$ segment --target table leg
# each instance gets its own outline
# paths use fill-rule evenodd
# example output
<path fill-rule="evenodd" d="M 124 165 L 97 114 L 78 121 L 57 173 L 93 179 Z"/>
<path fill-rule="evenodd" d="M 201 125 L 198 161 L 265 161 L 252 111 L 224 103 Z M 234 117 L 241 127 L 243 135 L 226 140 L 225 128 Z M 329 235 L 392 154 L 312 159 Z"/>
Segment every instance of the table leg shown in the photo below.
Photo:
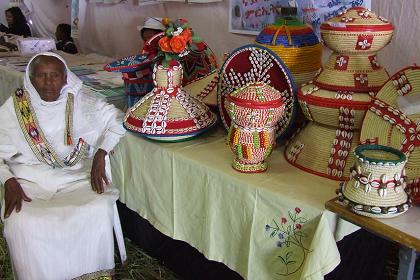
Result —
<path fill-rule="evenodd" d="M 413 278 L 415 264 L 416 258 L 416 252 L 414 249 L 406 247 L 402 245 L 400 245 L 399 252 L 399 259 L 398 280 L 412 280 Z"/>

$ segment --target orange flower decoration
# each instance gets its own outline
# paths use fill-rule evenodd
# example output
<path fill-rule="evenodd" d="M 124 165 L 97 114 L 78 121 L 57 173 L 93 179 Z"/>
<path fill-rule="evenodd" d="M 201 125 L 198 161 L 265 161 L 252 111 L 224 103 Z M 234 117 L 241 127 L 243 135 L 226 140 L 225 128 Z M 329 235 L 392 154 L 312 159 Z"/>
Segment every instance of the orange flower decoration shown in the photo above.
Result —
<path fill-rule="evenodd" d="M 184 38 L 187 43 L 191 44 L 192 42 L 191 30 L 188 28 L 184 30 L 180 35 L 181 36 Z"/>
<path fill-rule="evenodd" d="M 167 52 L 173 52 L 170 44 L 171 39 L 167 37 L 163 37 L 159 40 L 158 44 L 162 51 Z"/>
<path fill-rule="evenodd" d="M 174 53 L 180 53 L 184 51 L 186 47 L 187 43 L 183 36 L 175 36 L 171 38 L 169 43 L 171 48 L 172 49 Z"/>

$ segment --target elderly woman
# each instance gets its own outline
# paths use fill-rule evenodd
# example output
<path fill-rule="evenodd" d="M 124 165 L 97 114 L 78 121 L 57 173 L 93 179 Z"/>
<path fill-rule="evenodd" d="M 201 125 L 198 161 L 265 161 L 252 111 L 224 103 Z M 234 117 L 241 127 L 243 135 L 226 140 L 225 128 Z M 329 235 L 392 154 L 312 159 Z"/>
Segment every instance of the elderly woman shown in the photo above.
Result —
<path fill-rule="evenodd" d="M 0 26 L 0 31 L 3 32 L 17 35 L 25 37 L 30 37 L 31 35 L 31 31 L 28 24 L 26 19 L 21 10 L 19 7 L 11 7 L 5 11 L 5 15 L 8 26 L 8 27 L 2 24 Z"/>
<path fill-rule="evenodd" d="M 4 224 L 4 233 L 10 252 L 17 279 L 73 279 L 79 277 L 86 279 L 95 279 L 99 277 L 109 277 L 114 265 L 114 251 L 113 230 L 116 214 L 115 202 L 118 197 L 118 191 L 112 187 L 105 171 L 105 157 L 124 134 L 119 110 L 101 100 L 85 95 L 81 90 L 82 82 L 69 70 L 61 57 L 53 53 L 42 53 L 33 57 L 28 65 L 24 81 L 24 88 L 16 90 L 0 109 L 0 181 L 5 189 L 5 201 L 2 205 L 1 214 Z"/>

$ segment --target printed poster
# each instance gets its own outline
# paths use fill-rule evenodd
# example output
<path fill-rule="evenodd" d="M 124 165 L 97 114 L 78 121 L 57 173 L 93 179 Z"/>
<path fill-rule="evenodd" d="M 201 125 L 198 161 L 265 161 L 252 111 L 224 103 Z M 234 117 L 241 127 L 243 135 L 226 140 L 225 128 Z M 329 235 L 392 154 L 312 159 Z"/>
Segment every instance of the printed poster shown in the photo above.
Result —
<path fill-rule="evenodd" d="M 321 23 L 347 9 L 356 6 L 362 6 L 367 8 L 371 8 L 371 0 L 229 0 L 229 31 L 233 33 L 250 34 L 257 35 L 266 26 L 274 23 L 277 15 L 278 17 L 277 7 L 297 7 L 297 16 L 306 23 L 311 24 L 315 31 L 319 36 L 319 28 Z"/>

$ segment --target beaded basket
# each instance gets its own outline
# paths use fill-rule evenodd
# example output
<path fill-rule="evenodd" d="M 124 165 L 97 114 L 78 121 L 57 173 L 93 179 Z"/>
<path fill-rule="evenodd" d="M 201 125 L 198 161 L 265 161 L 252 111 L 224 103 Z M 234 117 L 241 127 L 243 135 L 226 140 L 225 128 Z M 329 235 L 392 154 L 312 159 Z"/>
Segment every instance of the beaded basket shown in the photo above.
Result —
<path fill-rule="evenodd" d="M 409 207 L 409 200 L 405 188 L 405 175 L 404 166 L 406 162 L 406 156 L 401 152 L 393 148 L 379 145 L 360 145 L 355 150 L 356 161 L 351 170 L 350 180 L 340 184 L 339 195 L 340 200 L 354 212 L 361 215 L 379 218 L 391 218 L 399 215 L 407 211 Z"/>
<path fill-rule="evenodd" d="M 256 43 L 266 47 L 273 51 L 282 59 L 293 75 L 295 83 L 298 86 L 313 79 L 319 71 L 321 67 L 322 51 L 322 46 L 312 28 L 295 18 L 285 19 L 277 19 L 276 23 L 265 27 L 259 34 L 256 39 Z"/>
<path fill-rule="evenodd" d="M 232 165 L 235 170 L 246 173 L 253 173 L 262 172 L 267 169 L 267 164 L 265 160 L 271 153 L 275 140 L 275 126 L 282 113 L 284 112 L 284 105 L 281 94 L 276 90 L 270 86 L 260 82 L 256 82 L 239 89 L 228 95 L 226 102 L 226 108 L 233 121 L 229 130 L 228 141 L 232 151 L 236 155 Z"/>
<path fill-rule="evenodd" d="M 167 142 L 182 141 L 189 139 L 203 132 L 216 123 L 216 117 L 205 104 L 190 95 L 184 91 L 181 84 L 182 78 L 182 67 L 178 65 L 166 68 L 161 65 L 155 64 L 153 72 L 154 89 L 140 100 L 131 108 L 127 112 L 124 121 L 125 128 L 150 139 Z"/>
<path fill-rule="evenodd" d="M 217 102 L 222 122 L 227 130 L 231 127 L 231 119 L 225 107 L 225 101 L 227 96 L 236 90 L 243 87 L 252 82 L 261 82 L 269 85 L 278 91 L 282 96 L 282 100 L 285 105 L 284 112 L 279 119 L 276 125 L 276 131 L 277 139 L 287 138 L 289 136 L 295 116 L 297 107 L 296 92 L 292 76 L 287 68 L 278 56 L 270 50 L 262 46 L 250 44 L 252 45 L 246 45 L 233 51 L 226 59 L 219 72 L 219 80 L 217 92 Z"/>
<path fill-rule="evenodd" d="M 407 181 L 408 186 L 407 190 L 410 194 L 414 204 L 420 204 L 420 111 L 407 115 L 399 108 L 398 97 L 411 98 L 420 95 L 420 67 L 412 66 L 399 71 L 388 80 L 373 99 L 363 123 L 360 140 L 364 143 L 369 143 L 390 146 L 400 150 L 408 157 L 408 161 L 405 166 L 408 180 Z"/>
<path fill-rule="evenodd" d="M 331 38 L 336 38 L 332 45 L 334 51 L 318 76 L 311 82 L 302 86 L 298 93 L 300 106 L 307 119 L 316 123 L 304 127 L 290 142 L 285 151 L 286 159 L 292 164 L 306 171 L 335 180 L 343 180 L 348 178 L 349 174 L 348 162 L 352 162 L 351 152 L 359 142 L 360 131 L 363 120 L 370 103 L 370 99 L 388 78 L 388 73 L 377 63 L 375 52 L 384 46 L 391 38 L 393 27 L 388 22 L 387 25 L 389 35 L 386 42 L 375 44 L 375 48 L 371 48 L 372 40 L 367 47 L 351 49 L 345 44 L 350 44 L 346 39 L 347 34 L 352 39 L 354 30 L 369 34 L 380 27 L 380 23 L 385 24 L 382 20 L 378 19 L 372 12 L 357 6 L 346 11 L 342 16 L 330 19 L 321 30 L 321 34 L 332 34 L 336 37 L 324 37 L 324 42 L 329 47 Z M 348 23 L 341 23 L 342 17 L 352 16 L 355 21 Z M 311 142 L 318 139 L 316 148 Z M 374 17 L 377 27 L 372 28 Z"/>
<path fill-rule="evenodd" d="M 338 16 L 330 19 L 321 24 L 320 28 L 322 41 L 329 48 L 336 52 L 341 53 L 359 54 L 362 53 L 368 54 L 377 52 L 390 42 L 393 32 L 393 26 L 386 19 L 377 16 L 369 10 L 363 7 L 354 7 L 345 11 Z"/>

